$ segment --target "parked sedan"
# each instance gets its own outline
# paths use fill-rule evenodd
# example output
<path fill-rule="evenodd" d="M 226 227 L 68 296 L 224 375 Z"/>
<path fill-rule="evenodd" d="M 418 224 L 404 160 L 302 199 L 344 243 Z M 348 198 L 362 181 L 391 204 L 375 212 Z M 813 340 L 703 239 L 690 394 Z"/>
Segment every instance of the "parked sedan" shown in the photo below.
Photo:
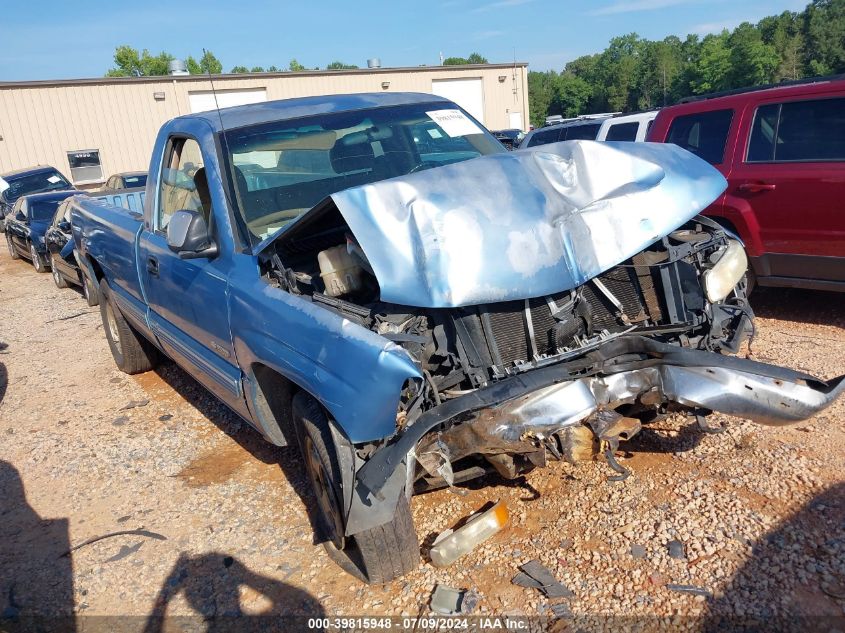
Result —
<path fill-rule="evenodd" d="M 74 188 L 67 179 L 55 168 L 48 166 L 37 166 L 6 172 L 0 175 L 0 232 L 5 231 L 5 220 L 11 213 L 13 207 L 20 197 L 31 194 L 50 191 L 67 190 Z"/>
<path fill-rule="evenodd" d="M 6 237 L 10 255 L 14 259 L 21 257 L 31 260 L 37 272 L 42 273 L 48 270 L 47 252 L 45 237 L 48 228 L 53 220 L 60 202 L 80 192 L 74 190 L 61 191 L 35 194 L 19 197 L 6 221 Z"/>
<path fill-rule="evenodd" d="M 146 186 L 147 176 L 147 172 L 143 171 L 137 171 L 133 172 L 126 172 L 114 174 L 108 178 L 104 190 L 115 191 L 126 189 L 141 188 Z"/>

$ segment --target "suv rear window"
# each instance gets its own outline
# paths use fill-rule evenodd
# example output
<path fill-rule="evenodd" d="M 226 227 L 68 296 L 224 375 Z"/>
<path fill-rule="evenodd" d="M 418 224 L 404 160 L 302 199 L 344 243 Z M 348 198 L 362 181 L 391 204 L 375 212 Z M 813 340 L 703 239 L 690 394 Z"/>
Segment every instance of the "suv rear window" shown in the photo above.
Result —
<path fill-rule="evenodd" d="M 666 142 L 675 144 L 689 151 L 712 164 L 719 164 L 723 162 L 726 143 L 729 130 L 733 115 L 733 110 L 728 109 L 685 115 L 675 118 L 670 127 Z"/>
<path fill-rule="evenodd" d="M 635 141 L 639 125 L 636 121 L 629 123 L 625 123 L 610 125 L 607 132 L 606 137 L 606 141 Z"/>
<path fill-rule="evenodd" d="M 826 99 L 772 104 L 759 107 L 756 112 L 748 147 L 747 162 L 845 161 L 845 98 Z"/>
<path fill-rule="evenodd" d="M 566 128 L 565 140 L 595 140 L 601 127 L 601 123 L 592 124 L 576 125 Z"/>
<path fill-rule="evenodd" d="M 553 129 L 555 130 L 540 131 L 535 133 L 528 142 L 527 147 L 558 142 L 561 129 Z"/>

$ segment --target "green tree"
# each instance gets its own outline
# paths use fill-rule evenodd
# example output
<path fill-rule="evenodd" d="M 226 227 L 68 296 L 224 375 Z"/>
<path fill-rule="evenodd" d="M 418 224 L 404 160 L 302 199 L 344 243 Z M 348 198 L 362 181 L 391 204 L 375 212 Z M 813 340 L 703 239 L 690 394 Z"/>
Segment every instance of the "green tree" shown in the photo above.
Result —
<path fill-rule="evenodd" d="M 231 73 L 239 74 L 246 73 L 250 72 L 249 68 L 246 67 L 241 65 L 242 66 L 236 66 L 231 69 L 230 72 Z"/>
<path fill-rule="evenodd" d="M 729 79 L 730 87 L 734 88 L 758 85 L 771 82 L 780 63 L 780 59 L 774 46 L 763 41 L 760 30 L 750 23 L 745 22 L 739 25 L 731 34 L 728 40 L 730 51 L 730 67 Z"/>
<path fill-rule="evenodd" d="M 267 68 L 267 72 L 281 72 L 281 69 L 274 65 L 272 65 Z"/>
<path fill-rule="evenodd" d="M 266 72 L 264 68 L 260 66 L 255 66 L 251 68 L 250 72 L 255 73 L 261 73 Z"/>
<path fill-rule="evenodd" d="M 360 68 L 356 65 L 352 64 L 347 64 L 343 62 L 338 61 L 334 61 L 326 66 L 326 70 L 334 70 L 355 69 Z"/>
<path fill-rule="evenodd" d="M 168 63 L 175 58 L 168 53 L 162 52 L 157 55 L 151 55 L 147 49 L 143 49 L 139 54 L 138 50 L 127 45 L 121 45 L 116 48 L 113 59 L 115 66 L 107 71 L 106 76 L 114 77 L 125 76 L 152 76 L 168 74 Z"/>
<path fill-rule="evenodd" d="M 479 54 L 474 52 L 468 56 L 467 61 L 468 64 L 487 64 L 489 63 L 487 59 Z"/>
<path fill-rule="evenodd" d="M 446 66 L 457 65 L 465 65 L 469 64 L 468 58 L 458 57 L 449 57 L 443 60 L 442 65 Z"/>
<path fill-rule="evenodd" d="M 295 57 L 289 61 L 289 70 L 294 72 L 298 72 L 307 70 L 306 67 L 297 61 Z"/>
<path fill-rule="evenodd" d="M 822 75 L 845 72 L 845 0 L 813 0 L 805 11 L 805 33 L 807 62 L 811 75 Z"/>
<path fill-rule="evenodd" d="M 572 73 L 563 73 L 556 77 L 553 86 L 552 108 L 565 117 L 574 117 L 586 112 L 587 105 L 593 89 L 588 82 Z"/>
<path fill-rule="evenodd" d="M 690 71 L 691 75 L 689 86 L 693 93 L 699 94 L 727 89 L 730 85 L 731 61 L 731 53 L 728 43 L 729 34 L 727 30 L 723 30 L 719 35 L 708 35 L 702 40 L 697 57 L 692 62 Z"/>
<path fill-rule="evenodd" d="M 550 111 L 550 107 L 554 96 L 554 80 L 558 74 L 553 71 L 541 72 L 531 71 L 528 74 L 528 86 L 530 119 L 531 123 L 536 127 L 542 126 L 547 115 L 556 113 Z"/>
<path fill-rule="evenodd" d="M 200 59 L 199 66 L 202 74 L 221 74 L 223 71 L 223 66 L 222 64 L 211 51 L 206 50 Z"/>

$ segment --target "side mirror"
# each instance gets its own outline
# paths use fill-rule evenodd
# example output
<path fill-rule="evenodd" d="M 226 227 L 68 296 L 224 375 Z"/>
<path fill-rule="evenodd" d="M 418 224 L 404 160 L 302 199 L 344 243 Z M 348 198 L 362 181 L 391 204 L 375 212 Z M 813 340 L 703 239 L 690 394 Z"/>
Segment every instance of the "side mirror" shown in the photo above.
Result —
<path fill-rule="evenodd" d="M 208 227 L 202 215 L 196 211 L 188 210 L 181 210 L 174 213 L 167 226 L 167 243 L 169 248 L 178 254 L 181 259 L 211 258 L 217 255 L 218 251 L 217 246 L 210 238 Z"/>
<path fill-rule="evenodd" d="M 71 230 L 71 223 L 65 220 L 61 220 L 57 225 L 57 228 L 61 231 L 65 233 L 69 233 Z"/>

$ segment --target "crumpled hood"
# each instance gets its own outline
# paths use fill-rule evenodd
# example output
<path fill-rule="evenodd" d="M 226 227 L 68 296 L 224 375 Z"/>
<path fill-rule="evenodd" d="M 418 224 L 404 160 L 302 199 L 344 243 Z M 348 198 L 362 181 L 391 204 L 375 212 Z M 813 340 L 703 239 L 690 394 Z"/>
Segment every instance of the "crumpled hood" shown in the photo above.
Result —
<path fill-rule="evenodd" d="M 690 153 L 671 144 L 572 141 L 482 157 L 342 191 L 331 196 L 366 255 L 380 286 L 381 300 L 411 306 L 439 308 L 507 301 L 559 293 L 573 288 L 634 255 L 697 215 L 726 189 L 726 181 L 716 169 Z"/>

